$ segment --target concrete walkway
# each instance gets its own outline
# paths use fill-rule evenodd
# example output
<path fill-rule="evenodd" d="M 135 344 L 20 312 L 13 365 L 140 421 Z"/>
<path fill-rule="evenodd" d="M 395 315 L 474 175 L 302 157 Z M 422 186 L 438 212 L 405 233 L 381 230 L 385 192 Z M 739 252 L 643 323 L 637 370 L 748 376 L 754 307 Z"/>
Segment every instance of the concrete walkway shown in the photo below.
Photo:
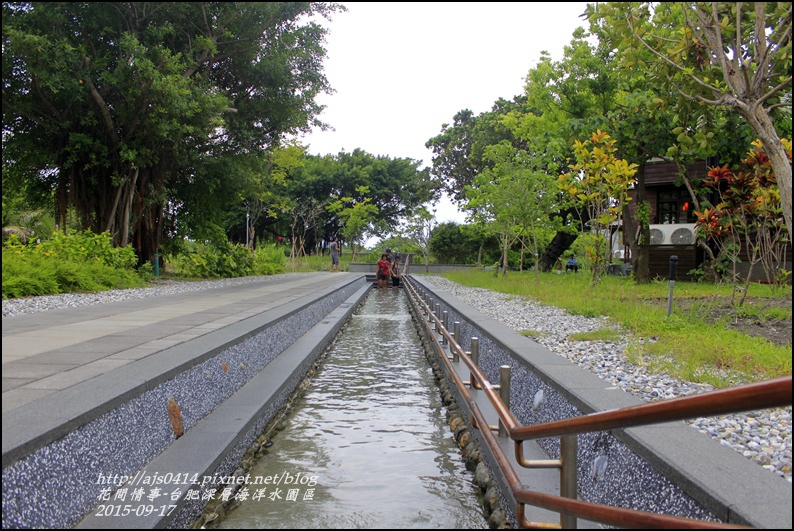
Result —
<path fill-rule="evenodd" d="M 282 279 L 263 277 L 263 281 L 229 287 L 83 307 L 48 311 L 2 319 L 2 388 L 3 466 L 25 454 L 19 446 L 40 437 L 61 421 L 72 424 L 92 407 L 110 402 L 104 409 L 119 402 L 130 389 L 130 371 L 120 371 L 166 350 L 218 331 L 229 332 L 213 338 L 214 348 L 220 348 L 225 341 L 246 331 L 244 323 L 275 309 L 282 309 L 269 318 L 276 319 L 292 309 L 290 304 L 310 294 L 327 289 L 329 285 L 360 278 L 361 274 L 320 272 Z M 168 374 L 136 372 L 138 382 L 151 382 Z M 76 393 L 81 385 L 93 380 L 95 385 Z M 161 371 L 164 367 L 149 363 L 148 370 Z"/>

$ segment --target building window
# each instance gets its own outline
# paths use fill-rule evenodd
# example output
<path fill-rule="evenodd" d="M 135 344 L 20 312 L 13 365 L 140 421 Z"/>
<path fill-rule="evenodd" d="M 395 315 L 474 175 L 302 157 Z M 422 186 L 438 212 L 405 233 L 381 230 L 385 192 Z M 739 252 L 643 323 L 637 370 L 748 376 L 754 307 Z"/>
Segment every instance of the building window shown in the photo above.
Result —
<path fill-rule="evenodd" d="M 656 223 L 661 224 L 694 223 L 695 219 L 692 202 L 687 190 L 673 190 L 671 191 L 659 192 L 657 204 Z"/>

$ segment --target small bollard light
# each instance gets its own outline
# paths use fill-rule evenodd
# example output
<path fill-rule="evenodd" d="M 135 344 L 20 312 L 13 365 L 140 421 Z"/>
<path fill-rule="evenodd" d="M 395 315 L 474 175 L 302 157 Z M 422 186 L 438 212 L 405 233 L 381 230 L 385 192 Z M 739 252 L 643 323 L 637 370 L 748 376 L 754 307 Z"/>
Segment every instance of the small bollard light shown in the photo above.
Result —
<path fill-rule="evenodd" d="M 674 255 L 669 257 L 669 291 L 668 300 L 667 317 L 669 318 L 672 312 L 673 291 L 676 277 L 678 257 Z"/>

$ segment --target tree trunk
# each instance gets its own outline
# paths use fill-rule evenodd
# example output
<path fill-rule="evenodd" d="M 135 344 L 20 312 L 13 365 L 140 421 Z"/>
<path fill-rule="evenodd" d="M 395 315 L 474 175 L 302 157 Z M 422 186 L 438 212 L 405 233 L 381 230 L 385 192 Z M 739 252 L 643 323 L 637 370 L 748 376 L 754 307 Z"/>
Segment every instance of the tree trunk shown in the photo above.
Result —
<path fill-rule="evenodd" d="M 572 234 L 562 231 L 558 231 L 551 242 L 546 249 L 543 256 L 540 261 L 541 270 L 545 272 L 551 271 L 554 265 L 566 250 L 570 248 L 570 247 L 577 238 L 579 234 Z"/>
<path fill-rule="evenodd" d="M 519 268 L 519 272 L 523 272 L 523 268 L 525 252 L 525 246 L 523 236 L 520 241 L 521 241 L 521 248 L 520 257 Z"/>
<path fill-rule="evenodd" d="M 502 260 L 503 271 L 502 273 L 505 278 L 507 274 L 508 264 L 508 252 L 509 246 L 508 241 L 508 237 L 503 238 L 503 255 Z"/>
<path fill-rule="evenodd" d="M 123 247 L 129 243 L 130 229 L 130 222 L 133 204 L 139 173 L 139 169 L 136 168 L 133 176 L 127 184 L 127 193 L 122 213 L 121 226 L 119 238 L 120 246 Z"/>
<path fill-rule="evenodd" d="M 159 251 L 159 247 L 164 233 L 163 223 L 164 211 L 164 205 L 157 201 L 151 201 L 147 193 L 149 191 L 150 181 L 155 184 L 154 196 L 160 196 L 156 187 L 162 187 L 162 177 L 158 169 L 145 170 L 137 178 L 137 192 L 133 203 L 134 213 L 130 214 L 128 222 L 132 228 L 130 232 L 133 245 L 138 254 L 139 265 L 150 263 Z"/>
<path fill-rule="evenodd" d="M 638 220 L 639 228 L 639 237 L 638 254 L 636 264 L 633 268 L 636 283 L 641 284 L 647 284 L 651 282 L 650 273 L 650 235 L 649 220 Z M 643 162 L 637 172 L 637 205 L 647 203 L 647 198 L 645 184 L 645 163 Z"/>
<path fill-rule="evenodd" d="M 715 266 L 716 262 L 715 256 L 712 249 L 708 246 L 706 241 L 696 235 L 696 244 L 699 248 L 703 249 L 707 257 L 705 262 L 699 266 L 705 266 L 705 277 L 714 281 L 715 283 L 721 281 Z M 676 165 L 683 182 L 688 191 L 695 212 L 700 211 L 701 208 L 699 199 L 696 195 L 686 169 L 686 166 L 676 159 L 673 159 Z"/>
<path fill-rule="evenodd" d="M 628 204 L 624 204 L 622 209 L 623 217 L 624 238 L 629 244 L 630 261 L 636 284 L 645 284 L 650 283 L 650 275 L 649 260 L 650 248 L 649 244 L 650 238 L 650 232 L 648 220 L 643 219 L 639 216 L 633 216 Z M 637 183 L 636 210 L 647 201 L 645 186 L 645 164 L 643 161 L 637 172 Z"/>
<path fill-rule="evenodd" d="M 104 231 L 108 232 L 112 234 L 115 229 L 115 218 L 119 202 L 122 194 L 123 186 L 119 185 L 114 195 L 114 199 L 112 203 L 111 208 L 106 220 Z"/>
<path fill-rule="evenodd" d="M 776 177 L 781 198 L 781 204 L 789 235 L 789 241 L 791 241 L 792 229 L 792 167 L 785 150 L 779 140 L 776 142 L 764 143 L 764 148 L 767 155 L 768 155 Z"/>
<path fill-rule="evenodd" d="M 743 116 L 762 142 L 764 151 L 768 156 L 776 177 L 781 197 L 781 204 L 784 216 L 789 233 L 789 238 L 791 242 L 792 228 L 792 167 L 782 143 L 766 110 L 760 105 L 754 108 L 740 104 L 736 107 L 738 112 Z"/>
<path fill-rule="evenodd" d="M 635 224 L 628 203 L 624 203 L 622 208 L 623 212 L 623 224 L 624 238 L 628 244 L 629 248 L 629 262 L 632 266 L 632 270 L 636 272 L 636 268 L 639 255 L 639 247 L 638 242 L 640 233 L 638 228 Z"/>
<path fill-rule="evenodd" d="M 538 241 L 537 232 L 535 229 L 534 222 L 531 225 L 532 236 L 531 237 L 531 241 L 533 245 L 530 251 L 533 255 L 534 261 L 535 283 L 540 283 L 540 265 L 539 260 L 540 258 L 538 250 Z"/>

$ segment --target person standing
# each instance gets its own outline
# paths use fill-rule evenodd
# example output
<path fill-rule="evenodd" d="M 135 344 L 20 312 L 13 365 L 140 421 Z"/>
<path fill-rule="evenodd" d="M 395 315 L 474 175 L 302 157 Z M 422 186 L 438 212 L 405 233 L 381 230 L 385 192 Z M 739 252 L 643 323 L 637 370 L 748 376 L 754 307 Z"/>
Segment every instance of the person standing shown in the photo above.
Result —
<path fill-rule="evenodd" d="M 335 234 L 331 240 L 329 246 L 331 257 L 331 261 L 330 272 L 339 272 L 339 247 L 338 238 Z"/>
<path fill-rule="evenodd" d="M 401 273 L 400 268 L 400 264 L 401 258 L 399 254 L 396 254 L 392 262 L 391 267 L 392 285 L 394 289 L 400 288 Z"/>
<path fill-rule="evenodd" d="M 377 263 L 377 271 L 378 289 L 388 288 L 388 283 L 390 275 L 391 267 L 390 263 L 387 258 L 387 254 L 383 253 L 380 259 Z"/>

